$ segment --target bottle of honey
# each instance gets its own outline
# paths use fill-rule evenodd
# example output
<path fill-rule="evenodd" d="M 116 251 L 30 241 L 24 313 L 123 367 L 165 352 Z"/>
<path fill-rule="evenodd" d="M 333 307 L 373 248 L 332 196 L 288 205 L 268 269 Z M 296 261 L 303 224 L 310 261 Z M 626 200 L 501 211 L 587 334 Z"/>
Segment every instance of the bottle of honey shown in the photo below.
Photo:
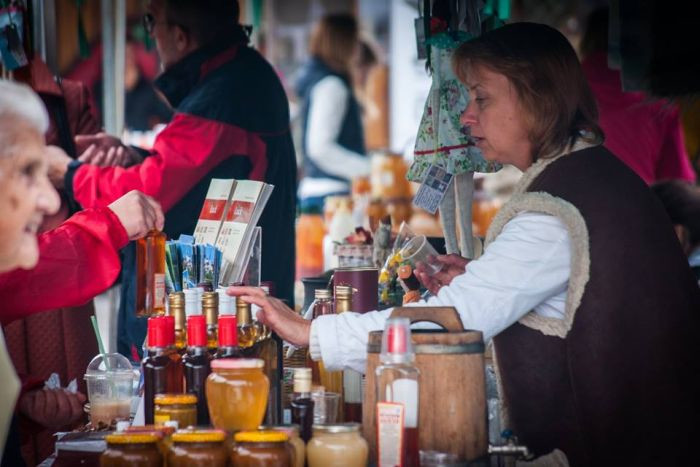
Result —
<path fill-rule="evenodd" d="M 188 340 L 187 353 L 183 358 L 186 392 L 197 395 L 197 425 L 209 425 L 209 416 L 205 388 L 206 380 L 211 370 L 210 365 L 211 356 L 207 348 L 208 343 L 207 334 L 207 327 L 205 317 L 200 315 L 189 316 L 187 323 L 187 332 Z"/>
<path fill-rule="evenodd" d="M 169 311 L 169 315 L 174 317 L 175 323 L 175 347 L 180 354 L 184 354 L 187 349 L 187 342 L 185 324 L 186 326 L 185 298 L 185 294 L 182 292 L 173 292 L 168 297 Z"/>
<path fill-rule="evenodd" d="M 362 383 L 363 375 L 353 370 L 343 370 L 343 379 L 344 421 L 349 422 L 362 422 L 362 404 L 363 394 Z M 352 300 L 353 290 L 351 286 L 335 286 L 335 293 L 334 308 L 336 313 L 343 313 L 352 309 Z"/>
<path fill-rule="evenodd" d="M 239 296 L 236 299 L 236 314 L 238 330 L 238 346 L 243 349 L 251 347 L 256 343 L 258 335 L 258 328 L 252 319 L 251 305 L 242 300 Z"/>
<path fill-rule="evenodd" d="M 165 314 L 165 270 L 166 266 L 165 249 L 166 235 L 158 230 L 152 230 L 147 235 L 136 242 L 136 271 L 137 275 L 136 308 L 138 316 L 156 316 Z"/>
<path fill-rule="evenodd" d="M 219 317 L 219 347 L 214 358 L 218 359 L 225 358 L 240 358 L 243 356 L 238 345 L 238 334 L 237 319 L 235 315 L 224 315 Z"/>
<path fill-rule="evenodd" d="M 202 296 L 202 311 L 205 316 L 207 332 L 207 346 L 210 354 L 212 355 L 216 352 L 218 345 L 218 327 L 219 305 L 219 295 L 215 292 L 204 292 Z"/>
<path fill-rule="evenodd" d="M 171 316 L 149 317 L 147 336 L 147 354 L 143 361 L 144 385 L 144 402 L 145 424 L 154 424 L 154 398 L 156 394 L 169 393 L 183 393 L 183 370 L 181 356 L 175 349 L 174 345 L 175 337 L 175 319 Z"/>

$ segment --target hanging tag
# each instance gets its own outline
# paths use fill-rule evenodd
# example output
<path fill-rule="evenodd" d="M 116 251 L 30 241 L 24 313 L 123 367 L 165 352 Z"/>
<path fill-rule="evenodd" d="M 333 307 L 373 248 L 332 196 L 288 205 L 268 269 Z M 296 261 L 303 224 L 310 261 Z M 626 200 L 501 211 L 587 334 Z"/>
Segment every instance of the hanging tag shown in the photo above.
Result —
<path fill-rule="evenodd" d="M 423 17 L 419 17 L 414 20 L 416 39 L 417 55 L 419 59 L 427 59 L 427 51 L 425 41 L 425 25 Z"/>
<path fill-rule="evenodd" d="M 15 24 L 8 24 L 0 29 L 0 54 L 4 67 L 8 70 L 13 70 L 27 65 L 28 61 L 22 45 L 22 42 L 17 28 Z"/>
<path fill-rule="evenodd" d="M 431 164 L 426 172 L 425 177 L 418 190 L 414 198 L 413 203 L 415 206 L 425 210 L 434 215 L 439 207 L 452 180 L 453 175 L 447 172 L 441 167 Z"/>

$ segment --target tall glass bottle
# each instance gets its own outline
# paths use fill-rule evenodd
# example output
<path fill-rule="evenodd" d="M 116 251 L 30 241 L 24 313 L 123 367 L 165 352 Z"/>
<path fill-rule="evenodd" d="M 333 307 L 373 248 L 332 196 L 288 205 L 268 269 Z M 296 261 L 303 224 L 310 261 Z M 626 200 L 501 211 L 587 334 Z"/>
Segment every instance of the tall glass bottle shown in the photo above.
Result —
<path fill-rule="evenodd" d="M 165 270 L 166 266 L 165 249 L 166 235 L 160 231 L 152 230 L 147 235 L 136 242 L 136 271 L 137 277 L 136 306 L 137 316 L 153 316 L 165 314 Z"/>
<path fill-rule="evenodd" d="M 412 348 L 410 325 L 410 320 L 406 318 L 392 318 L 387 321 L 382 339 L 382 350 L 380 354 L 380 366 L 376 368 L 377 386 L 377 433 L 379 458 L 377 463 L 378 467 L 388 465 L 394 466 L 411 467 L 419 466 L 418 429 L 419 385 L 419 371 L 415 365 L 415 355 Z"/>
<path fill-rule="evenodd" d="M 187 321 L 187 336 L 188 340 L 187 353 L 183 358 L 183 362 L 185 378 L 185 388 L 186 392 L 197 395 L 197 425 L 209 425 L 209 416 L 205 388 L 206 379 L 211 371 L 210 366 L 211 355 L 208 350 L 207 328 L 205 316 L 197 315 L 189 317 Z"/>
<path fill-rule="evenodd" d="M 183 393 L 183 373 L 181 357 L 174 347 L 174 318 L 169 316 L 162 316 L 149 318 L 148 323 L 147 346 L 147 354 L 142 363 L 144 376 L 144 392 L 145 424 L 154 424 L 154 395 L 162 393 Z"/>
<path fill-rule="evenodd" d="M 353 370 L 343 370 L 343 376 L 344 422 L 362 422 L 362 374 Z M 334 307 L 336 313 L 342 313 L 347 311 L 351 311 L 353 290 L 350 286 L 335 286 L 335 294 Z"/>
<path fill-rule="evenodd" d="M 187 351 L 186 324 L 185 299 L 184 292 L 172 292 L 168 297 L 169 310 L 169 315 L 173 317 L 175 321 L 175 347 L 182 356 Z"/>
<path fill-rule="evenodd" d="M 238 345 L 238 334 L 237 319 L 235 315 L 224 315 L 219 317 L 219 347 L 214 358 L 218 359 L 223 358 L 242 358 L 243 356 Z"/>
<path fill-rule="evenodd" d="M 207 346 L 209 351 L 212 355 L 216 352 L 218 345 L 218 326 L 219 304 L 219 295 L 215 292 L 204 292 L 202 296 L 202 310 L 206 319 L 207 341 Z"/>
<path fill-rule="evenodd" d="M 343 389 L 343 371 L 329 371 L 325 369 L 322 361 L 315 362 L 310 360 L 310 366 L 312 369 L 312 381 L 313 385 L 319 385 L 324 387 L 325 391 L 337 393 L 342 397 Z M 315 292 L 315 300 L 313 312 L 313 319 L 325 315 L 335 313 L 331 292 L 327 289 L 317 289 Z"/>
<path fill-rule="evenodd" d="M 252 319 L 251 305 L 242 300 L 239 296 L 236 299 L 236 314 L 238 330 L 238 339 L 239 347 L 244 349 L 252 346 L 256 343 L 258 331 L 256 324 Z"/>
<path fill-rule="evenodd" d="M 300 425 L 300 436 L 306 443 L 311 439 L 314 414 L 314 403 L 311 397 L 311 379 L 312 373 L 310 368 L 295 368 L 293 380 L 294 390 L 291 403 L 292 423 Z"/>

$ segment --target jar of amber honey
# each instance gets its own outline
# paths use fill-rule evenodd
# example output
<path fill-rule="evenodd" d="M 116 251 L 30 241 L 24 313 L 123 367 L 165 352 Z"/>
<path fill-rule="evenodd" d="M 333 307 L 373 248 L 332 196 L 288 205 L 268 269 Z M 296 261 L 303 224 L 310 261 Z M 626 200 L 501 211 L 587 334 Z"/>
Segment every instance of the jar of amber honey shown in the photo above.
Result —
<path fill-rule="evenodd" d="M 197 425 L 197 397 L 193 394 L 157 394 L 154 398 L 155 409 L 154 414 L 154 421 L 156 425 L 161 425 L 168 421 L 177 421 L 179 427 L 184 428 Z"/>
<path fill-rule="evenodd" d="M 100 467 L 129 467 L 133 466 L 148 467 L 162 467 L 163 459 L 157 445 L 160 438 L 156 433 L 133 433 L 119 432 L 105 436 L 108 447 L 106 451 L 100 456 Z"/>
<path fill-rule="evenodd" d="M 170 449 L 167 458 L 167 463 L 168 467 L 226 467 L 228 460 L 228 453 L 224 443 L 226 436 L 225 432 L 218 430 L 180 430 L 172 435 L 173 446 Z"/>
<path fill-rule="evenodd" d="M 245 431 L 234 434 L 234 445 L 231 457 L 232 465 L 239 467 L 293 467 L 293 449 L 288 443 L 288 437 L 286 433 L 275 431 Z"/>
<path fill-rule="evenodd" d="M 313 438 L 309 442 L 306 449 L 307 463 L 308 467 L 366 467 L 368 458 L 368 444 L 360 434 L 360 423 L 345 423 L 343 424 L 313 425 Z"/>
<path fill-rule="evenodd" d="M 215 428 L 233 432 L 245 430 L 255 430 L 262 422 L 265 412 L 269 391 L 269 380 L 263 372 L 264 360 L 260 359 L 218 359 L 211 362 L 212 373 L 208 376 L 206 384 L 206 393 L 211 422 Z"/>

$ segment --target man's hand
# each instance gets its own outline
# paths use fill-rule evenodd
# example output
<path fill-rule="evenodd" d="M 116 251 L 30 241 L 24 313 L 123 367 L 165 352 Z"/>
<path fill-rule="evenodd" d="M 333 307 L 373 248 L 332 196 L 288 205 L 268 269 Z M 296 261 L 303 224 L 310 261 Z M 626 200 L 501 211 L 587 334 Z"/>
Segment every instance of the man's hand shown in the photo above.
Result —
<path fill-rule="evenodd" d="M 84 395 L 80 393 L 71 393 L 61 389 L 39 389 L 27 393 L 23 395 L 18 404 L 20 413 L 26 416 L 36 423 L 48 428 L 57 429 L 74 423 L 80 419 L 83 415 L 83 405 L 86 399 Z"/>
<path fill-rule="evenodd" d="M 48 166 L 48 177 L 52 184 L 57 188 L 63 188 L 65 175 L 68 169 L 68 165 L 72 160 L 60 147 L 49 145 L 45 149 L 45 153 Z"/>
<path fill-rule="evenodd" d="M 415 274 L 422 284 L 433 294 L 437 294 L 441 287 L 450 284 L 455 277 L 464 273 L 466 267 L 470 260 L 455 254 L 437 256 L 435 259 L 443 265 L 442 269 L 437 273 L 430 275 L 426 266 L 422 263 L 418 263 L 415 270 Z"/>
<path fill-rule="evenodd" d="M 242 300 L 248 303 L 257 305 L 261 308 L 256 317 L 258 321 L 275 331 L 281 338 L 290 343 L 299 347 L 308 347 L 309 343 L 311 322 L 306 320 L 297 313 L 292 310 L 279 300 L 273 297 L 266 295 L 262 289 L 254 287 L 238 287 L 234 286 L 227 289 L 226 293 L 229 295 L 242 298 Z"/>
<path fill-rule="evenodd" d="M 82 162 L 101 167 L 119 166 L 126 167 L 141 162 L 141 156 L 133 149 L 123 145 L 120 139 L 102 132 L 94 135 L 77 135 L 75 138 L 76 149 L 79 155 L 78 160 Z"/>
<path fill-rule="evenodd" d="M 133 190 L 115 201 L 108 206 L 117 216 L 124 227 L 129 237 L 129 240 L 134 240 L 144 236 L 153 229 L 162 230 L 164 223 L 164 215 L 159 203 L 152 198 L 137 190 Z"/>

